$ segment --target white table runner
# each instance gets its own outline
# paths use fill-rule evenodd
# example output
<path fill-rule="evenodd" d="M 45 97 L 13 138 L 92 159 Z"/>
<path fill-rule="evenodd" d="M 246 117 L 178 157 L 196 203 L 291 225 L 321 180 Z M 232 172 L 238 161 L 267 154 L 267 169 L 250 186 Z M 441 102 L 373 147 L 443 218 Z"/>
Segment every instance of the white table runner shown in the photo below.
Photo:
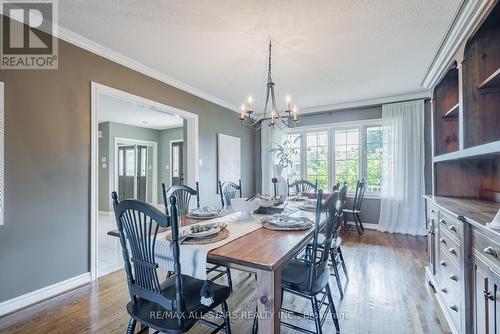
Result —
<path fill-rule="evenodd" d="M 229 235 L 226 239 L 213 243 L 202 245 L 180 245 L 180 255 L 181 273 L 190 276 L 200 279 L 207 280 L 206 270 L 208 253 L 212 250 L 222 246 L 232 241 L 256 230 L 263 227 L 260 222 L 264 215 L 253 215 L 249 218 L 244 220 L 240 220 L 240 213 L 233 213 L 226 216 L 205 221 L 201 221 L 197 224 L 205 224 L 215 222 L 225 222 L 229 231 Z M 174 271 L 173 250 L 171 241 L 167 240 L 166 236 L 169 232 L 158 233 L 155 249 L 155 258 L 160 268 L 170 271 Z M 180 232 L 190 228 L 188 226 L 180 228 Z"/>

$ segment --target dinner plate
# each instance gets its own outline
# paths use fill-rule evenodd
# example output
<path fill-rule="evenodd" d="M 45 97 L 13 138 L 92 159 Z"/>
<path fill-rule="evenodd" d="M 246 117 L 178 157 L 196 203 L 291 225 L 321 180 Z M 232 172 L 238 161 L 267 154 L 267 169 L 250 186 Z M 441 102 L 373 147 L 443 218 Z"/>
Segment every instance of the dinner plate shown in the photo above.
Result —
<path fill-rule="evenodd" d="M 303 219 L 299 218 L 292 217 L 284 215 L 275 215 L 277 216 L 273 216 L 266 219 L 265 220 L 266 223 L 278 226 L 288 227 L 293 226 L 300 224 L 301 224 L 305 221 Z"/>

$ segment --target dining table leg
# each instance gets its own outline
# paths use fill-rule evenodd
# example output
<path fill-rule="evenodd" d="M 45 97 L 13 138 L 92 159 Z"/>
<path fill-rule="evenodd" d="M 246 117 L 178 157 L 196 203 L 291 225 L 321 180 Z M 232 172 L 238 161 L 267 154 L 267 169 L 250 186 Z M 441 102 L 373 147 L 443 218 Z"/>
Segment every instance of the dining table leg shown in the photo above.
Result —
<path fill-rule="evenodd" d="M 257 270 L 257 296 L 259 327 L 258 325 L 259 333 L 274 334 L 280 334 L 280 319 L 281 297 L 281 272 L 278 270 L 271 271 L 263 270 Z"/>

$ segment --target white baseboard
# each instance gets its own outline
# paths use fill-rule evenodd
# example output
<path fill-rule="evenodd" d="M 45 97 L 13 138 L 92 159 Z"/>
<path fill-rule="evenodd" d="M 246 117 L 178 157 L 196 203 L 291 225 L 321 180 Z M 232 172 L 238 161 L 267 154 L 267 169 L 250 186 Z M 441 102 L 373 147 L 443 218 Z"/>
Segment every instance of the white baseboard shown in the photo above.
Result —
<path fill-rule="evenodd" d="M 49 298 L 59 294 L 83 285 L 89 283 L 91 279 L 90 273 L 86 273 L 60 282 L 54 284 L 28 293 L 0 303 L 0 316 L 2 316 L 28 306 Z"/>
<path fill-rule="evenodd" d="M 378 224 L 370 223 L 364 223 L 364 222 L 362 223 L 364 228 L 366 229 L 377 230 L 378 228 Z M 347 222 L 348 225 L 353 225 L 354 227 L 355 223 L 351 221 L 350 221 Z"/>

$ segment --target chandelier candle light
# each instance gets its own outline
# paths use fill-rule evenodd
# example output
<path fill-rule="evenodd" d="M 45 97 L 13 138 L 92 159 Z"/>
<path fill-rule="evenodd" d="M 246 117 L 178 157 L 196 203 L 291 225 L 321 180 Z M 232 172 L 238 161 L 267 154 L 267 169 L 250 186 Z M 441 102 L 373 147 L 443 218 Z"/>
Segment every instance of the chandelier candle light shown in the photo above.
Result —
<path fill-rule="evenodd" d="M 240 116 L 241 125 L 245 127 L 251 127 L 255 129 L 260 129 L 265 121 L 269 121 L 269 126 L 273 127 L 276 125 L 280 128 L 293 128 L 298 121 L 298 109 L 296 105 L 292 106 L 291 99 L 288 94 L 286 98 L 286 111 L 280 113 L 276 106 L 275 93 L 274 88 L 275 84 L 272 80 L 271 69 L 271 54 L 272 45 L 270 40 L 269 44 L 268 67 L 268 73 L 266 93 L 266 100 L 264 110 L 260 117 L 253 117 L 253 98 L 250 96 L 247 101 L 247 104 L 242 104 Z M 270 115 L 268 115 L 268 107 L 270 98 L 271 100 L 271 108 Z"/>

